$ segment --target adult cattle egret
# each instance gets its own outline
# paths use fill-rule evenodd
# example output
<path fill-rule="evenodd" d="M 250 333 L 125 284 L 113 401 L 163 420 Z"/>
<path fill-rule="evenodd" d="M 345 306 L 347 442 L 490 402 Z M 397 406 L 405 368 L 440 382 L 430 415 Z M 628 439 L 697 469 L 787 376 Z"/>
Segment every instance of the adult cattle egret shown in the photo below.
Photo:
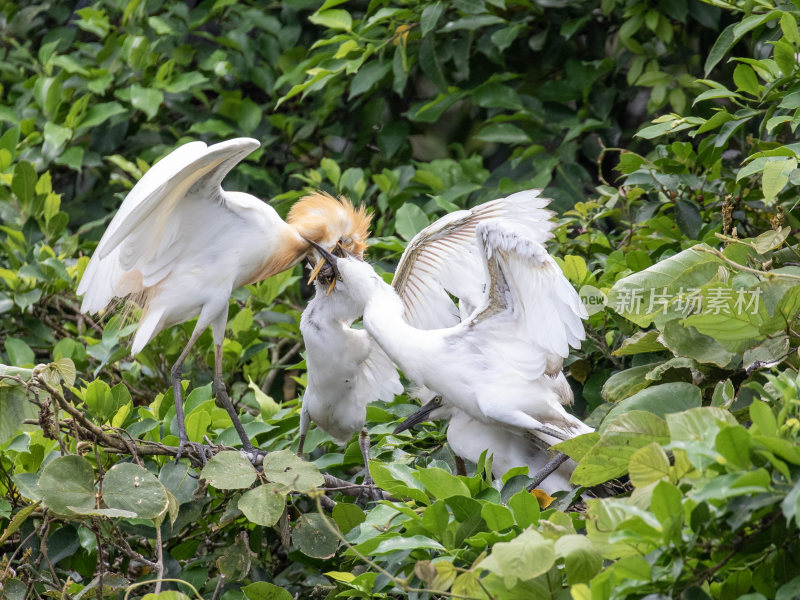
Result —
<path fill-rule="evenodd" d="M 155 164 L 131 190 L 103 235 L 78 287 L 78 294 L 84 294 L 81 310 L 87 314 L 102 311 L 116 298 L 129 298 L 143 309 L 131 350 L 135 355 L 161 330 L 198 316 L 194 331 L 171 371 L 179 433 L 178 458 L 189 443 L 185 428 L 180 382 L 183 363 L 202 332 L 211 325 L 215 347 L 214 390 L 228 412 L 246 450 L 254 450 L 226 393 L 222 375 L 222 347 L 231 291 L 241 286 L 261 280 L 297 264 L 309 251 L 309 239 L 329 247 L 339 243 L 350 252 L 362 249 L 367 229 L 363 210 L 357 212 L 350 204 L 320 193 L 306 197 L 293 206 L 285 223 L 271 206 L 246 193 L 223 191 L 221 181 L 235 165 L 261 145 L 251 138 L 239 138 L 209 146 L 199 141 L 183 145 Z M 197 452 L 204 459 L 202 447 Z"/>
<path fill-rule="evenodd" d="M 392 432 L 396 434 L 428 420 L 448 419 L 447 440 L 455 456 L 477 463 L 482 453 L 487 450 L 487 457 L 492 455 L 492 472 L 495 478 L 499 478 L 514 467 L 527 466 L 532 477 L 546 466 L 551 457 L 542 446 L 548 447 L 558 442 L 557 439 L 538 433 L 538 444 L 517 431 L 485 421 L 475 419 L 430 390 L 423 389 L 415 394 L 424 402 L 418 411 L 411 415 Z M 540 483 L 538 487 L 551 495 L 558 491 L 572 489 L 569 479 L 576 465 L 574 461 L 568 460 L 560 465 L 557 469 Z"/>
<path fill-rule="evenodd" d="M 529 436 L 544 434 L 560 440 L 593 430 L 562 408 L 567 399 L 559 393 L 562 362 L 571 346 L 577 348 L 584 336 L 581 320 L 587 316 L 579 297 L 542 244 L 552 235 L 553 224 L 544 208 L 549 201 L 536 190 L 514 194 L 502 202 L 526 208 L 530 217 L 512 219 L 456 215 L 441 225 L 437 222 L 418 245 L 412 240 L 400 264 L 391 287 L 366 263 L 351 256 L 340 258 L 313 244 L 341 277 L 335 291 L 358 311 L 362 310 L 365 329 L 409 379 L 436 392 L 474 419 Z M 421 329 L 427 324 L 448 321 L 457 323 L 440 329 Z M 474 237 L 458 229 L 457 220 L 468 221 Z M 448 292 L 460 298 L 461 316 L 448 296 Z M 403 267 L 406 256 L 422 266 L 418 268 Z"/>

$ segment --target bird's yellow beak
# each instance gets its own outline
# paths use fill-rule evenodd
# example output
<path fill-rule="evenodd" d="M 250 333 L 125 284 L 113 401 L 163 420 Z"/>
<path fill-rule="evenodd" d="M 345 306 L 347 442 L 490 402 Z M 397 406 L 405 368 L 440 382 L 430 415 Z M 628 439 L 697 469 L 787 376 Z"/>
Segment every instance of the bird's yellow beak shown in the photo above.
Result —
<path fill-rule="evenodd" d="M 313 268 L 308 280 L 308 286 L 319 276 L 320 271 L 328 261 L 324 254 L 322 255 Z M 334 264 L 330 263 L 334 270 L 334 276 L 331 280 L 325 295 L 329 295 L 335 287 L 338 276 L 338 273 Z M 343 256 L 346 252 L 340 241 L 335 246 L 332 253 L 335 258 L 337 252 Z M 320 247 L 312 242 L 312 244 L 319 250 Z"/>

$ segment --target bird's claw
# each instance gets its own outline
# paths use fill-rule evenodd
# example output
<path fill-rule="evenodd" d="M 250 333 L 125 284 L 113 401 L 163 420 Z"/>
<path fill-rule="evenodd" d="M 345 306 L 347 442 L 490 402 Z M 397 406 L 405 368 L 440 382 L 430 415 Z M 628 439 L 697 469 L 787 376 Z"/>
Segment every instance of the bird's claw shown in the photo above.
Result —
<path fill-rule="evenodd" d="M 187 448 L 193 449 L 203 467 L 207 463 L 208 457 L 206 453 L 209 448 L 203 444 L 196 442 L 192 442 L 187 439 L 180 439 L 175 458 L 176 461 L 183 457 L 190 458 L 188 451 L 184 457 L 184 453 Z"/>

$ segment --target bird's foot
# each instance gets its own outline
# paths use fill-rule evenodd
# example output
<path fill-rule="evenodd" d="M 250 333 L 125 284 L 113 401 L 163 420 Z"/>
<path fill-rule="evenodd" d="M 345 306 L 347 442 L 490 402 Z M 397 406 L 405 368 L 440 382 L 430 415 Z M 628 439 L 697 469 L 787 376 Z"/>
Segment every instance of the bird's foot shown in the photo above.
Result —
<path fill-rule="evenodd" d="M 208 457 L 207 452 L 211 450 L 204 444 L 196 442 L 192 442 L 187 439 L 180 439 L 175 458 L 176 461 L 183 457 L 189 458 L 192 461 L 192 451 L 199 463 L 203 466 L 207 463 L 209 457 Z"/>

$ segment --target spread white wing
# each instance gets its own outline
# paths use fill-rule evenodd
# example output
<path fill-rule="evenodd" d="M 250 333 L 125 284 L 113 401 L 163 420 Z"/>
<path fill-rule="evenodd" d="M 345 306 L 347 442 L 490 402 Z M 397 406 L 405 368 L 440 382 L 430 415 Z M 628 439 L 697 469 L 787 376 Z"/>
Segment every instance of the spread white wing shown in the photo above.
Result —
<path fill-rule="evenodd" d="M 472 209 L 454 212 L 444 216 L 417 234 L 411 241 L 400 259 L 392 284 L 404 304 L 406 322 L 422 330 L 456 326 L 464 316 L 472 312 L 483 300 L 487 274 L 485 262 L 477 243 L 476 232 L 480 224 L 491 219 L 506 218 L 524 222 L 536 240 L 547 241 L 555 224 L 550 221 L 551 211 L 545 209 L 550 200 L 540 196 L 541 190 L 528 190 L 480 205 Z M 462 312 L 453 302 L 450 295 L 457 297 L 462 305 Z"/>
<path fill-rule="evenodd" d="M 135 293 L 156 283 L 165 276 L 177 257 L 187 249 L 182 241 L 189 236 L 202 237 L 203 231 L 187 231 L 182 222 L 190 216 L 195 221 L 200 210 L 204 221 L 213 229 L 233 218 L 220 186 L 222 180 L 233 167 L 260 145 L 258 141 L 248 138 L 238 138 L 210 146 L 202 142 L 191 142 L 180 147 L 155 164 L 137 183 L 126 198 L 103 235 L 78 287 L 77 294 L 85 294 L 81 308 L 82 312 L 96 312 L 106 307 L 113 297 Z"/>

